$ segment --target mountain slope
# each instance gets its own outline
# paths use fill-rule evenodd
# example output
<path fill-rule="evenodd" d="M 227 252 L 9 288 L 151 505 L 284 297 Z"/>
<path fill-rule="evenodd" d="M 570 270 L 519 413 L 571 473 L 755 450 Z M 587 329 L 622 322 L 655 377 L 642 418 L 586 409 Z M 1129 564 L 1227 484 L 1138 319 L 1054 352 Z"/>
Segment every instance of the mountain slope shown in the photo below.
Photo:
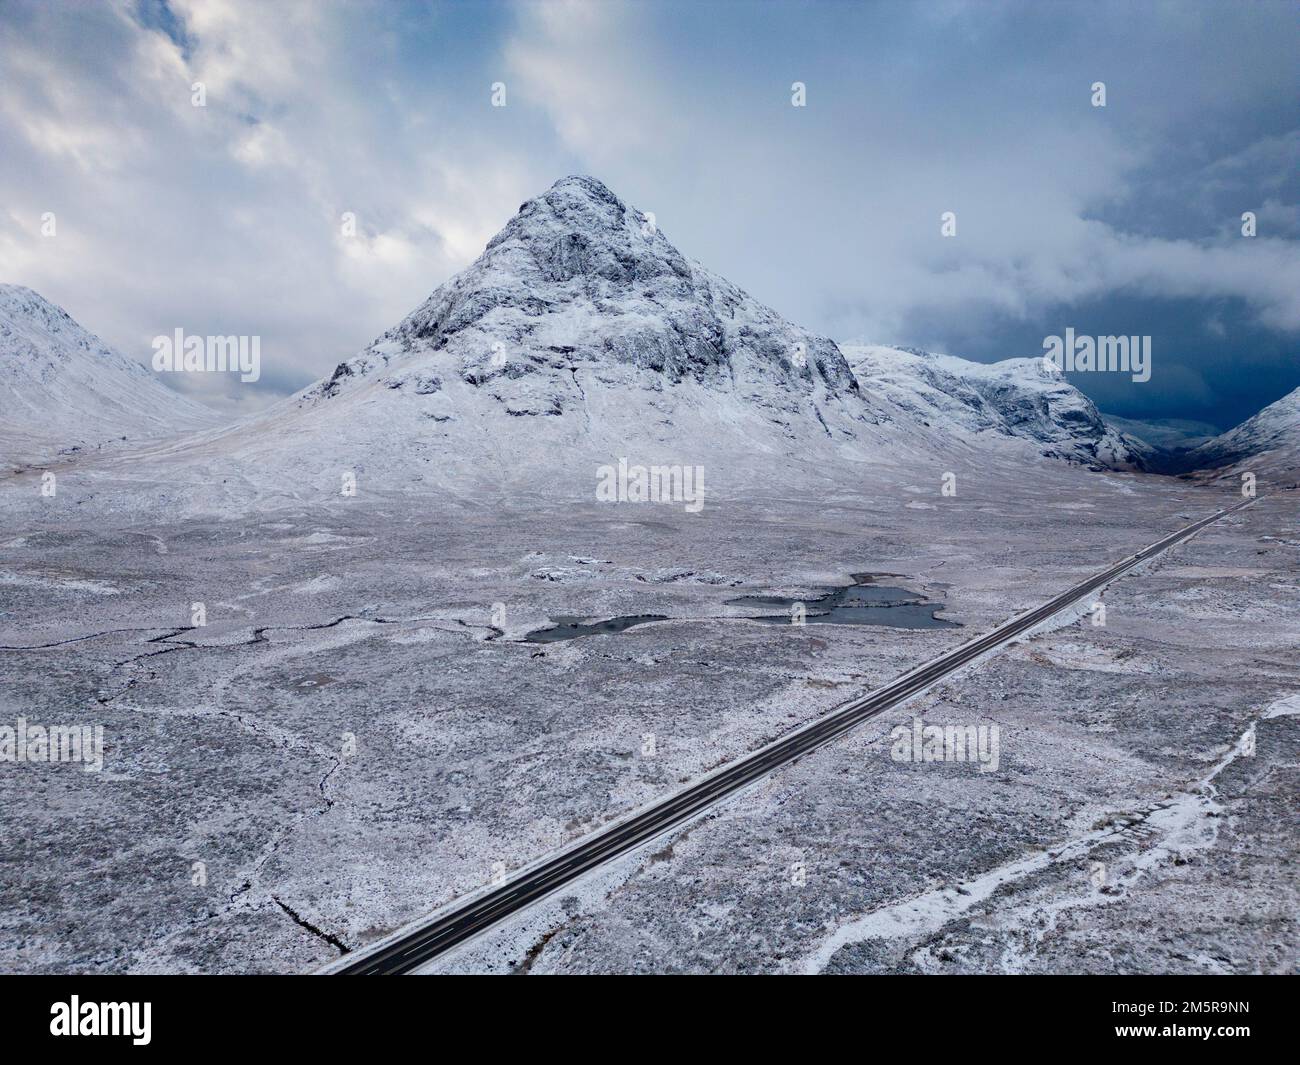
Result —
<path fill-rule="evenodd" d="M 1190 470 L 1207 470 L 1230 467 L 1271 471 L 1275 474 L 1300 472 L 1300 387 L 1260 411 L 1236 427 L 1189 451 L 1183 458 L 1183 465 Z"/>
<path fill-rule="evenodd" d="M 97 447 L 107 442 L 155 437 L 212 423 L 216 415 L 158 382 L 146 368 L 106 345 L 59 308 L 28 288 L 0 283 L 0 447 L 7 462 L 39 461 L 57 453 Z"/>
<path fill-rule="evenodd" d="M 1041 359 L 1017 358 L 986 365 L 924 351 L 874 345 L 843 345 L 863 388 L 882 396 L 934 434 L 980 445 L 990 436 L 1012 438 L 1028 443 L 1041 455 L 1108 469 L 1142 469 L 1149 448 L 1142 442 L 1110 427 L 1090 400 Z"/>

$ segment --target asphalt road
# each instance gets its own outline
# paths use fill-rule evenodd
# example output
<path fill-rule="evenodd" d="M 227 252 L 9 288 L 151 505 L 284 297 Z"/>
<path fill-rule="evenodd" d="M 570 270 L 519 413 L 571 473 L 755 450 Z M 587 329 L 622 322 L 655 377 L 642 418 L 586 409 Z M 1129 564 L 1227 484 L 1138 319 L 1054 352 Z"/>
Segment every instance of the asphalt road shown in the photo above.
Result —
<path fill-rule="evenodd" d="M 326 972 L 346 974 L 406 974 L 580 877 L 585 873 L 660 836 L 790 762 L 902 702 L 984 654 L 1012 640 L 1142 563 L 1223 517 L 1254 502 L 1249 499 L 1178 530 L 1033 609 L 1019 615 L 954 650 L 841 707 L 632 816 L 583 839 L 555 857 L 527 869 L 513 879 L 456 904 L 334 964 Z"/>

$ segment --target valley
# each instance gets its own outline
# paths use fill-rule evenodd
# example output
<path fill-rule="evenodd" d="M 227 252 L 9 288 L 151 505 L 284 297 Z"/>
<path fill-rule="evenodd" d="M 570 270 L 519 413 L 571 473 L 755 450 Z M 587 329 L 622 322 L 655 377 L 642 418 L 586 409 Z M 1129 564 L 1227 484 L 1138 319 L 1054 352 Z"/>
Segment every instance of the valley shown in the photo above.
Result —
<path fill-rule="evenodd" d="M 310 972 L 334 964 L 444 905 L 490 886 L 1028 610 L 1172 532 L 1242 501 L 1243 472 L 1256 477 L 1256 501 L 1113 582 L 1096 597 L 751 786 L 641 851 L 623 855 L 431 965 L 438 972 L 1279 971 L 1295 938 L 1294 842 L 1284 817 L 1296 788 L 1294 693 L 1300 689 L 1295 402 L 1288 396 L 1230 435 L 1199 445 L 1222 460 L 1177 478 L 1148 473 L 1153 446 L 1113 425 L 1072 384 L 1034 358 L 979 364 L 918 349 L 839 344 L 799 328 L 685 256 L 599 181 L 573 176 L 524 204 L 476 261 L 390 330 L 314 385 L 236 422 L 159 401 L 158 385 L 30 290 L 4 286 L 6 385 L 5 475 L 0 480 L 0 719 L 103 726 L 103 768 L 32 762 L 0 771 L 0 966 L 19 972 Z M 1000 729 L 998 767 L 891 759 L 889 732 L 913 721 Z M 19 402 L 36 380 L 63 423 Z M 119 392 L 149 403 L 150 417 L 99 399 Z"/>

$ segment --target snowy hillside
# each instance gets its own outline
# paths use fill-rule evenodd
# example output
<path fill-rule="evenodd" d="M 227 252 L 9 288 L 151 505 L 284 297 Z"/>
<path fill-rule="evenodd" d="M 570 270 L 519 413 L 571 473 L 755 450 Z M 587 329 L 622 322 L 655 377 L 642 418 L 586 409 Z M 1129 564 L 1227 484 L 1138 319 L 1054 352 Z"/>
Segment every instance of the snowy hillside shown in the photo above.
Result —
<path fill-rule="evenodd" d="M 1276 471 L 1300 472 L 1300 389 L 1296 389 L 1234 428 L 1190 451 L 1184 459 L 1187 469 L 1204 470 L 1233 466 Z"/>
<path fill-rule="evenodd" d="M 487 481 L 502 487 L 589 493 L 597 466 L 625 457 L 632 463 L 707 464 L 712 483 L 742 484 L 766 477 L 775 466 L 818 467 L 886 459 L 887 412 L 864 395 L 836 344 L 796 327 L 730 283 L 684 257 L 650 221 L 592 178 L 571 176 L 523 205 L 476 262 L 441 286 L 416 310 L 329 376 L 203 445 L 224 458 L 255 457 L 320 484 L 352 470 L 360 482 L 402 487 L 423 483 L 452 490 Z"/>
<path fill-rule="evenodd" d="M 64 311 L 30 289 L 18 285 L 0 284 L 0 448 L 7 464 L 37 461 L 57 454 L 93 448 L 107 442 L 155 437 L 213 423 L 214 414 L 158 382 L 147 368 L 111 348 L 83 328 Z"/>
<path fill-rule="evenodd" d="M 1108 425 L 1091 401 L 1041 359 L 1021 358 L 983 364 L 923 351 L 874 345 L 843 347 L 864 390 L 884 398 L 938 437 L 979 444 L 991 435 L 1025 440 L 1041 455 L 1103 468 L 1141 470 L 1148 447 Z"/>

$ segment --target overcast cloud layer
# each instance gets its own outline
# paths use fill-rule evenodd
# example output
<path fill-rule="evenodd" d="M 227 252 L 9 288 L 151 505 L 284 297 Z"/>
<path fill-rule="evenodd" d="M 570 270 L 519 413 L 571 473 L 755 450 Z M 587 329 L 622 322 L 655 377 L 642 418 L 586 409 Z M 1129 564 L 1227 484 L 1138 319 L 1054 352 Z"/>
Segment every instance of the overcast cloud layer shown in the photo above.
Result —
<path fill-rule="evenodd" d="M 255 387 L 214 375 L 173 375 L 213 405 L 252 407 L 329 372 L 474 258 L 523 201 L 568 173 L 590 173 L 646 211 L 679 247 L 801 324 L 836 338 L 922 346 L 980 360 L 1041 353 L 1046 334 L 1152 334 L 1154 371 L 1147 385 L 1104 373 L 1073 377 L 1106 409 L 1132 417 L 1192 417 L 1228 427 L 1300 384 L 1300 117 L 1295 4 L 708 4 L 326 4 L 301 0 L 153 0 L 88 4 L 0 2 L 0 280 L 30 285 L 122 350 L 145 361 L 155 334 L 254 334 L 263 337 L 263 378 Z M 1241 236 L 1242 212 L 1258 214 L 1258 236 Z M 957 213 L 957 236 L 939 235 L 943 211 Z M 791 107 L 793 81 L 807 84 L 807 107 Z M 1107 107 L 1090 106 L 1093 82 L 1106 82 Z M 491 107 L 491 83 L 505 82 L 507 107 Z M 205 83 L 207 106 L 191 105 L 192 82 Z M 358 235 L 341 235 L 342 213 L 356 214 Z M 41 235 L 43 213 L 55 213 L 57 236 Z"/>

